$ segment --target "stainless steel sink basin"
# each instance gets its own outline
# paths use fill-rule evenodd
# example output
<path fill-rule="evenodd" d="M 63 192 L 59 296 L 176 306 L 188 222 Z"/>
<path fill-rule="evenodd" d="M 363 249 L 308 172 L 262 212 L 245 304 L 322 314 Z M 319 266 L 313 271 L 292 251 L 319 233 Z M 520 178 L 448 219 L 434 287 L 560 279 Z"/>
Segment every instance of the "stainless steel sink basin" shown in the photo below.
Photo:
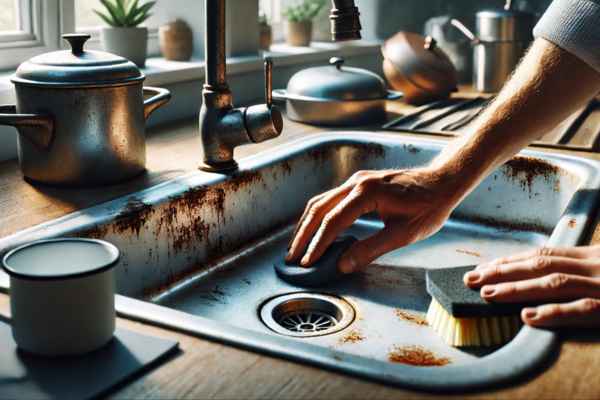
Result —
<path fill-rule="evenodd" d="M 0 240 L 1 252 L 20 244 L 35 239 L 67 235 L 103 238 L 117 245 L 124 255 L 117 269 L 117 309 L 121 315 L 172 327 L 204 337 L 393 384 L 429 390 L 469 390 L 509 381 L 541 369 L 551 356 L 557 342 L 555 333 L 526 327 L 506 347 L 477 350 L 450 348 L 421 320 L 430 302 L 423 283 L 425 269 L 480 263 L 485 260 L 543 245 L 575 245 L 582 237 L 597 199 L 599 184 L 598 163 L 582 159 L 526 152 L 497 171 L 463 202 L 440 232 L 427 240 L 390 253 L 377 260 L 364 273 L 353 275 L 331 286 L 309 291 L 281 282 L 273 272 L 273 265 L 282 262 L 293 224 L 309 198 L 344 181 L 357 170 L 424 165 L 441 150 L 443 142 L 404 138 L 390 133 L 350 132 L 346 133 L 324 133 L 240 161 L 241 171 L 232 177 L 196 172 L 137 193 L 60 218 Z M 374 216 L 366 216 L 348 230 L 359 238 L 372 234 L 383 225 Z"/>

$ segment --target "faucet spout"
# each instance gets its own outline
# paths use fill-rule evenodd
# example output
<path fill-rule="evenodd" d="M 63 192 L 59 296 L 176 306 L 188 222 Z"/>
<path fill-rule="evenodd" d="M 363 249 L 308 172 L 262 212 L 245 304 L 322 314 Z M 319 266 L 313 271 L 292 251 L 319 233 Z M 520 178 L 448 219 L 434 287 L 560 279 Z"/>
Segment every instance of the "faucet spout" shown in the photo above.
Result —
<path fill-rule="evenodd" d="M 204 155 L 204 161 L 200 168 L 206 171 L 223 173 L 236 170 L 238 166 L 234 158 L 234 148 L 242 144 L 260 142 L 279 136 L 283 127 L 283 120 L 281 114 L 277 108 L 271 104 L 272 78 L 272 63 L 270 59 L 265 61 L 265 72 L 266 104 L 252 106 L 245 108 L 234 108 L 231 91 L 227 82 L 225 48 L 226 50 L 226 0 L 205 0 L 205 83 L 203 87 L 203 103 L 200 111 L 199 120 L 200 133 Z"/>
<path fill-rule="evenodd" d="M 354 0 L 332 0 L 332 7 L 330 17 L 332 39 L 336 41 L 360 40 L 361 36 L 360 31 L 362 30 L 359 17 L 360 16 L 359 9 L 355 5 Z"/>

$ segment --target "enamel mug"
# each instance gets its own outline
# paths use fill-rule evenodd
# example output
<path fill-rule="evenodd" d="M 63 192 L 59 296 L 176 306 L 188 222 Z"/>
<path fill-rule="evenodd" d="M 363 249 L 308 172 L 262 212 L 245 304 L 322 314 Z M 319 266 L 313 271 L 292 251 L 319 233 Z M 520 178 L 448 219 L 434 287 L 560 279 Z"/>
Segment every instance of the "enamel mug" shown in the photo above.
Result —
<path fill-rule="evenodd" d="M 114 300 L 115 288 L 114 267 L 119 259 L 119 250 L 113 245 L 102 240 L 75 238 L 61 238 L 36 241 L 11 250 L 3 259 L 3 268 L 10 276 L 11 325 L 13 337 L 19 348 L 31 353 L 48 356 L 78 355 L 98 349 L 110 341 L 115 331 L 115 311 Z"/>

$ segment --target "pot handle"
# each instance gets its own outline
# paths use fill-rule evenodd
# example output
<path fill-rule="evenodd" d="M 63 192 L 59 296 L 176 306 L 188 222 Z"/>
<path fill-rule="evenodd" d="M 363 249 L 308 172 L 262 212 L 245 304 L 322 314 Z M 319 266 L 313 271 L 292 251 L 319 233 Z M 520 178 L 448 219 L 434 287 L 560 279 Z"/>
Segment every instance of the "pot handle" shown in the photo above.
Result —
<path fill-rule="evenodd" d="M 150 115 L 154 111 L 170 101 L 171 97 L 170 91 L 166 89 L 154 87 L 144 87 L 143 90 L 144 94 L 151 94 L 152 96 L 144 101 L 144 116 L 146 120 Z"/>
<path fill-rule="evenodd" d="M 272 96 L 273 100 L 278 101 L 286 101 L 287 99 L 287 93 L 286 89 L 276 89 L 272 91 Z"/>
<path fill-rule="evenodd" d="M 54 119 L 50 115 L 36 114 L 18 114 L 15 105 L 0 105 L 0 125 L 12 126 L 16 128 L 20 134 L 24 136 L 35 145 L 43 149 L 48 148 L 54 135 Z"/>
<path fill-rule="evenodd" d="M 460 21 L 456 19 L 452 18 L 454 19 L 451 19 L 450 24 L 460 31 L 463 35 L 467 37 L 471 42 L 471 44 L 475 45 L 479 44 L 481 40 L 468 28 Z"/>

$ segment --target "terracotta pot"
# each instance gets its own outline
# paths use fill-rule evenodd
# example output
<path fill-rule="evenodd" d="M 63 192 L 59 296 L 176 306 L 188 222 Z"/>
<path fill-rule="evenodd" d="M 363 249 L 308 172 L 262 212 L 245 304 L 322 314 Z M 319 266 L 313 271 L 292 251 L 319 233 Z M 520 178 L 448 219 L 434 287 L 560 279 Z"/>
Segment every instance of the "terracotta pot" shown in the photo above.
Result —
<path fill-rule="evenodd" d="M 272 27 L 266 24 L 260 24 L 259 39 L 259 48 L 262 50 L 269 50 L 272 43 Z"/>
<path fill-rule="evenodd" d="M 191 29 L 187 23 L 180 19 L 176 19 L 176 20 L 160 27 L 159 30 L 159 43 L 162 54 L 165 59 L 176 61 L 189 61 L 193 52 L 193 34 Z"/>
<path fill-rule="evenodd" d="M 304 21 L 300 22 L 286 21 L 286 39 L 288 44 L 292 46 L 309 46 L 312 38 L 312 21 Z"/>
<path fill-rule="evenodd" d="M 103 47 L 107 52 L 121 56 L 135 63 L 138 67 L 143 68 L 145 65 L 147 53 L 148 30 L 144 27 L 106 27 L 101 30 L 101 40 Z"/>

